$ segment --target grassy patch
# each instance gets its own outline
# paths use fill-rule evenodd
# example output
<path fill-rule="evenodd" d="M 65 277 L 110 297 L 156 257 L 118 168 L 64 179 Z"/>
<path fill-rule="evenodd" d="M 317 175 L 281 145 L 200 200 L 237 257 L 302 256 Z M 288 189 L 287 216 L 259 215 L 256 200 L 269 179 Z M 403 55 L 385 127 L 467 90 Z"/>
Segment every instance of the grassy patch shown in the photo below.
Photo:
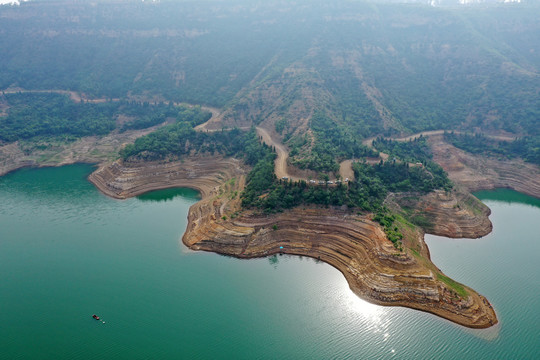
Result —
<path fill-rule="evenodd" d="M 408 221 L 402 216 L 398 214 L 396 214 L 396 218 L 395 220 L 399 223 L 403 225 L 409 227 L 407 228 L 414 229 L 415 227 L 415 225 L 414 225 Z"/>
<path fill-rule="evenodd" d="M 463 286 L 450 278 L 438 273 L 437 275 L 437 279 L 443 282 L 456 292 L 459 296 L 464 297 L 464 298 L 468 296 L 468 293 Z"/>
<path fill-rule="evenodd" d="M 428 218 L 427 214 L 416 214 L 412 216 L 411 215 L 410 221 L 414 224 L 423 228 L 424 229 L 430 229 L 434 227 L 434 223 Z"/>
<path fill-rule="evenodd" d="M 471 196 L 466 199 L 465 200 L 464 202 L 467 207 L 472 210 L 473 213 L 478 216 L 478 215 L 482 215 L 483 212 L 479 203 L 480 201 L 477 200 L 473 197 Z"/>

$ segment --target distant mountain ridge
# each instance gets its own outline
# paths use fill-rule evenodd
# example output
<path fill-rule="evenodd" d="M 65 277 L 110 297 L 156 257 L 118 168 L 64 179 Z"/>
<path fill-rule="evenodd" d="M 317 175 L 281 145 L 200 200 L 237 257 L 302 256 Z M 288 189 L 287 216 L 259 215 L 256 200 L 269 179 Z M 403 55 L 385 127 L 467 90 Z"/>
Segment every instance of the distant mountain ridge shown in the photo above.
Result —
<path fill-rule="evenodd" d="M 101 1 L 99 5 L 83 2 L 61 1 L 31 1 L 18 6 L 0 6 L 0 89 L 50 89 L 71 90 L 95 97 L 184 102 L 211 105 L 223 109 L 223 123 L 230 127 L 247 127 L 261 124 L 269 129 L 276 128 L 284 143 L 298 150 L 299 157 L 313 144 L 312 138 L 329 126 L 364 139 L 381 133 L 387 135 L 444 129 L 472 129 L 538 135 L 540 76 L 540 24 L 535 5 L 468 7 L 456 12 L 453 8 L 344 1 L 314 3 L 306 0 L 256 2 L 241 0 L 226 1 L 182 2 Z"/>
<path fill-rule="evenodd" d="M 484 5 L 495 4 L 523 3 L 531 2 L 526 0 L 372 0 L 373 2 L 382 3 L 391 3 L 398 4 L 402 3 L 414 4 L 416 3 L 421 4 L 425 4 L 433 6 L 448 6 L 467 5 L 484 4 Z"/>

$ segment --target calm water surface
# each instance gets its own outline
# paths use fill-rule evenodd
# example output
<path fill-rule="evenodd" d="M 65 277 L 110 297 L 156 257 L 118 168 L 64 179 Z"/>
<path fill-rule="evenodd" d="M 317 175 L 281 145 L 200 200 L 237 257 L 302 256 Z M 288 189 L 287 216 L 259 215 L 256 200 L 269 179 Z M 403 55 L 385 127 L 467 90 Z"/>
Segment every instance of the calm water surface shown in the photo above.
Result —
<path fill-rule="evenodd" d="M 184 189 L 161 191 L 125 201 L 112 200 L 100 194 L 86 179 L 92 167 L 78 165 L 59 168 L 21 170 L 0 179 L 0 359 L 148 359 L 152 358 L 227 359 L 317 359 L 340 358 L 363 359 L 532 359 L 539 358 L 540 316 L 540 261 L 540 201 L 508 190 L 478 194 L 492 210 L 493 233 L 483 239 L 457 240 L 429 236 L 427 240 L 435 263 L 449 275 L 473 287 L 489 298 L 496 308 L 501 324 L 489 330 L 468 330 L 431 315 L 407 309 L 374 306 L 361 300 L 352 294 L 341 274 L 331 266 L 306 258 L 283 256 L 251 260 L 239 260 L 209 253 L 191 252 L 179 242 L 185 229 L 188 207 L 199 199 L 196 192 Z M 100 315 L 106 324 L 91 319 L 92 313 Z"/>

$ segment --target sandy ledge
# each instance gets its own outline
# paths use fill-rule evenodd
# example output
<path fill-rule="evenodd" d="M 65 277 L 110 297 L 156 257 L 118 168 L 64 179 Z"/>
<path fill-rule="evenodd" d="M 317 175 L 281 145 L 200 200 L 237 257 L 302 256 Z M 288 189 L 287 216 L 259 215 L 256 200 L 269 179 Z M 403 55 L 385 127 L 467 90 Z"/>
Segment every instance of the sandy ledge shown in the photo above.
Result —
<path fill-rule="evenodd" d="M 152 190 L 173 187 L 187 187 L 199 190 L 203 198 L 190 208 L 187 228 L 182 240 L 190 249 L 216 252 L 241 258 L 263 257 L 279 253 L 307 256 L 321 260 L 340 270 L 347 280 L 351 289 L 360 297 L 373 303 L 390 306 L 403 306 L 435 314 L 461 325 L 473 328 L 487 328 L 498 322 L 495 312 L 486 298 L 465 286 L 468 296 L 461 297 L 440 279 L 441 272 L 431 261 L 422 233 L 412 228 L 406 234 L 406 245 L 414 249 L 399 253 L 387 239 L 382 229 L 367 216 L 355 215 L 343 209 L 323 209 L 315 207 L 298 208 L 272 215 L 262 215 L 252 211 L 240 211 L 240 200 L 238 196 L 243 188 L 247 171 L 238 160 L 208 157 L 197 157 L 180 162 L 114 163 L 102 166 L 88 177 L 102 193 L 115 198 L 128 198 Z M 412 206 L 435 219 L 442 218 L 453 226 L 434 227 L 430 232 L 447 236 L 449 232 L 465 237 L 480 237 L 490 232 L 489 209 L 475 198 L 460 192 L 445 193 L 437 192 L 425 196 L 389 199 L 398 208 L 402 202 L 414 200 Z"/>

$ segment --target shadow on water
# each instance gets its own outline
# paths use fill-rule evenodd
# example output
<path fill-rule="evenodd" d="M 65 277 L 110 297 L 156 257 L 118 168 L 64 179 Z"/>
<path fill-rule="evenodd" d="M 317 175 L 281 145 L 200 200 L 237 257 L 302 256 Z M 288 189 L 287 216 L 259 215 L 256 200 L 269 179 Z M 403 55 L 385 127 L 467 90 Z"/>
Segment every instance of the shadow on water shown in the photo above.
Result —
<path fill-rule="evenodd" d="M 0 177 L 0 188 L 9 189 L 10 194 L 18 194 L 26 198 L 59 201 L 84 194 L 89 194 L 95 191 L 92 187 L 86 187 L 80 188 L 79 183 L 86 182 L 87 177 L 96 167 L 89 164 L 75 164 L 63 166 L 60 172 L 57 167 L 47 167 L 38 169 L 30 167 L 26 168 L 22 168 Z"/>
<path fill-rule="evenodd" d="M 268 261 L 271 266 L 275 268 L 277 268 L 277 266 L 279 262 L 278 256 L 277 255 L 273 255 L 268 257 Z"/>
<path fill-rule="evenodd" d="M 309 256 L 295 255 L 280 253 L 279 253 L 267 257 L 269 265 L 273 267 L 276 270 L 280 262 L 280 258 L 284 261 L 286 262 L 290 260 L 297 260 L 309 262 L 312 262 L 316 264 L 325 264 L 324 262 L 319 259 L 310 257 Z"/>
<path fill-rule="evenodd" d="M 196 191 L 192 189 L 184 188 L 171 188 L 167 189 L 153 191 L 137 196 L 137 200 L 138 199 L 144 202 L 164 202 L 171 201 L 178 196 L 191 199 L 200 199 L 200 194 Z"/>
<path fill-rule="evenodd" d="M 536 207 L 540 207 L 540 199 L 536 198 L 508 189 L 498 189 L 494 190 L 488 190 L 475 192 L 472 194 L 482 201 L 487 200 L 494 200 L 505 203 L 510 204 L 516 203 L 521 204 L 530 205 Z"/>

